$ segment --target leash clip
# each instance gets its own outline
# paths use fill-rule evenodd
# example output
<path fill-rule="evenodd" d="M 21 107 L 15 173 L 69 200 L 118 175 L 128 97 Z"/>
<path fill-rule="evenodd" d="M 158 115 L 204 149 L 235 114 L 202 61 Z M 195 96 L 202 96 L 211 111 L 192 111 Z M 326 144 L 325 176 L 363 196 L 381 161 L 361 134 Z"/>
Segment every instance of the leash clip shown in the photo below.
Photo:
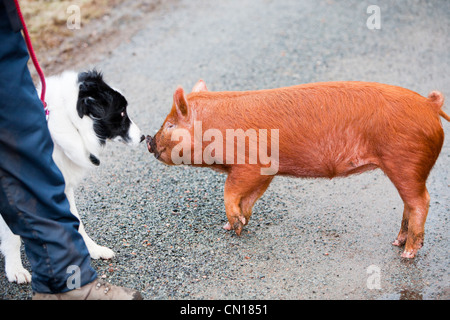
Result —
<path fill-rule="evenodd" d="M 45 114 L 46 118 L 47 123 L 49 119 L 49 112 L 47 103 L 44 101 L 43 100 Z"/>

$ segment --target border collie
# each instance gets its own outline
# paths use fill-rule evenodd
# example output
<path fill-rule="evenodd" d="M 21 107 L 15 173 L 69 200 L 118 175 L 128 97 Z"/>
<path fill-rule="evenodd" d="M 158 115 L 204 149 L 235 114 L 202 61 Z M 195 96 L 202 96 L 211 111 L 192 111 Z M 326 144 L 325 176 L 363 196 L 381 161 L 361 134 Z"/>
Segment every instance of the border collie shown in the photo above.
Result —
<path fill-rule="evenodd" d="M 89 170 L 100 165 L 100 154 L 107 140 L 121 141 L 128 145 L 137 146 L 144 138 L 139 129 L 127 115 L 127 102 L 122 94 L 105 83 L 102 74 L 95 70 L 91 71 L 78 73 L 71 71 L 67 71 L 58 76 L 48 78 L 48 83 L 47 103 L 49 111 L 48 127 L 54 144 L 53 158 L 63 175 L 66 183 L 65 192 L 70 204 L 70 212 L 80 220 L 79 231 L 82 236 L 93 259 L 109 259 L 115 256 L 111 249 L 98 245 L 86 234 L 75 204 L 74 191 Z M 0 248 L 5 257 L 5 271 L 9 282 L 25 283 L 31 281 L 31 274 L 23 267 L 20 256 L 21 238 L 13 234 L 0 215 Z"/>

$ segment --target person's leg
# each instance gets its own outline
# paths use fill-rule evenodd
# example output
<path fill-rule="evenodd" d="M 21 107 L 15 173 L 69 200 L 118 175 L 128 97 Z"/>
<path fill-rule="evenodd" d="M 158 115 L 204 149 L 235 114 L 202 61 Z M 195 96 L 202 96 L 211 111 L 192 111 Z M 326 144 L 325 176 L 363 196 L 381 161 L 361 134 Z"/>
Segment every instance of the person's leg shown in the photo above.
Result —
<path fill-rule="evenodd" d="M 78 276 L 73 274 L 73 270 L 79 270 L 79 281 L 71 282 L 82 286 L 96 280 L 96 273 L 90 265 L 90 256 L 81 236 L 78 232 L 79 221 L 70 213 L 69 204 L 64 193 L 64 178 L 52 159 L 53 145 L 47 126 L 42 104 L 38 96 L 27 67 L 28 55 L 22 35 L 12 31 L 2 2 L 0 1 L 0 170 L 0 212 L 11 230 L 22 237 L 27 255 L 32 268 L 32 287 L 35 292 L 48 293 L 66 292 L 73 288 L 67 286 L 67 280 Z"/>

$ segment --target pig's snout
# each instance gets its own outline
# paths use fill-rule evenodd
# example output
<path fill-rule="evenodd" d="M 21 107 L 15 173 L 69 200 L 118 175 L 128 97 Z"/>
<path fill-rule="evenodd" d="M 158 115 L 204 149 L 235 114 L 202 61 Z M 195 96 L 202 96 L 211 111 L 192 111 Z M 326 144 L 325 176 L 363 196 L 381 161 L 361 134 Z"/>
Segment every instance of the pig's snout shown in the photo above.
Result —
<path fill-rule="evenodd" d="M 147 135 L 146 140 L 147 147 L 149 152 L 151 153 L 155 153 L 156 149 L 156 146 L 153 138 L 149 135 Z"/>

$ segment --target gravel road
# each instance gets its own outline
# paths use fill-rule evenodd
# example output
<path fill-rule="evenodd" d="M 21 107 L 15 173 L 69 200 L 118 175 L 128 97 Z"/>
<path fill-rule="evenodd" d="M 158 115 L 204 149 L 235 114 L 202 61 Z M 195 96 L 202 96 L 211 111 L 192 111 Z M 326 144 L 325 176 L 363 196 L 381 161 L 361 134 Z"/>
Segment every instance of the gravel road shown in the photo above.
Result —
<path fill-rule="evenodd" d="M 113 283 L 140 289 L 146 299 L 450 299 L 449 262 L 450 165 L 450 143 L 447 139 L 428 181 L 431 203 L 426 228 L 425 244 L 414 261 L 400 258 L 402 250 L 391 245 L 399 230 L 403 205 L 398 193 L 386 176 L 379 170 L 343 179 L 325 180 L 307 180 L 277 177 L 255 207 L 252 219 L 240 237 L 221 229 L 226 220 L 223 198 L 224 175 L 211 170 L 180 166 L 168 167 L 154 159 L 143 144 L 135 149 L 112 143 L 107 145 L 101 166 L 89 176 L 77 191 L 78 207 L 88 232 L 97 242 L 113 249 L 117 256 L 111 261 L 92 261 L 100 276 Z M 166 1 L 139 18 L 142 28 L 100 57 L 88 51 L 85 68 L 95 66 L 103 71 L 107 80 L 122 90 L 128 99 L 130 114 L 145 133 L 153 135 L 159 128 L 171 106 L 173 93 L 178 84 L 189 91 L 198 79 L 203 78 L 211 91 L 246 90 L 279 87 L 318 81 L 349 80 L 375 81 L 403 86 L 425 95 L 435 88 L 450 96 L 450 1 L 269 1 L 232 0 L 228 1 Z M 4 274 L 3 258 L 0 258 L 0 299 L 28 299 L 31 295 L 30 285 L 9 284 Z M 372 31 L 366 26 L 368 5 L 379 5 L 382 29 Z M 450 123 L 444 122 L 444 131 L 450 136 Z"/>

